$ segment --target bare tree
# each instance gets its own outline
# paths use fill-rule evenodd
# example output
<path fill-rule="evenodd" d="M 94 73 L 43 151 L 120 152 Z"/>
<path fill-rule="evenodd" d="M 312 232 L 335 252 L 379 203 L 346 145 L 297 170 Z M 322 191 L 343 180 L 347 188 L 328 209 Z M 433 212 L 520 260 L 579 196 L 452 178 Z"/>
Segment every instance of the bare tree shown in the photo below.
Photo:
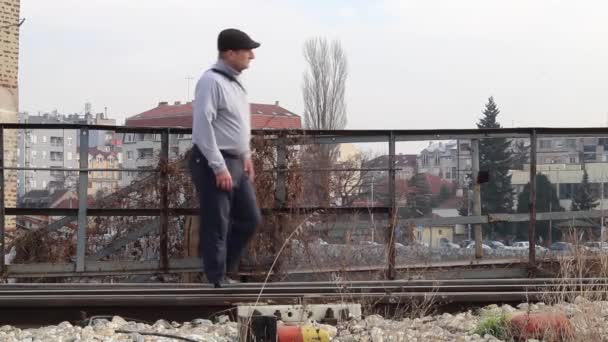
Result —
<path fill-rule="evenodd" d="M 329 130 L 344 129 L 347 125 L 345 95 L 346 82 L 348 71 L 346 55 L 339 41 L 335 40 L 330 43 L 324 38 L 311 38 L 304 44 L 304 56 L 308 65 L 308 70 L 304 73 L 303 90 L 305 125 L 307 129 Z"/>
<path fill-rule="evenodd" d="M 306 128 L 316 130 L 335 130 L 344 129 L 347 123 L 346 114 L 345 93 L 347 74 L 347 58 L 340 42 L 335 40 L 330 43 L 324 38 L 317 37 L 306 41 L 303 52 L 307 65 L 307 69 L 304 73 L 302 91 L 304 103 L 304 118 Z M 308 198 L 317 204 L 324 205 L 330 205 L 330 197 L 331 177 L 330 172 L 320 172 L 309 176 Z M 309 160 L 314 162 L 308 165 L 321 169 L 331 169 L 337 156 L 337 149 L 335 145 L 325 145 L 323 146 L 313 146 L 306 151 L 309 156 Z"/>

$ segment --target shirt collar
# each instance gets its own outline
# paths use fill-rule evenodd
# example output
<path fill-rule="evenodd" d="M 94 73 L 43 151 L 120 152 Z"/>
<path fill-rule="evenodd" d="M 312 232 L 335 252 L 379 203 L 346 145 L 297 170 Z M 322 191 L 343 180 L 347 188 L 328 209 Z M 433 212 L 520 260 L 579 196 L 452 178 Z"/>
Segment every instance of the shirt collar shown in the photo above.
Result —
<path fill-rule="evenodd" d="M 240 72 L 239 72 L 230 66 L 224 61 L 220 59 L 219 59 L 216 64 L 215 67 L 230 74 L 230 75 L 235 76 L 235 77 L 240 75 Z"/>

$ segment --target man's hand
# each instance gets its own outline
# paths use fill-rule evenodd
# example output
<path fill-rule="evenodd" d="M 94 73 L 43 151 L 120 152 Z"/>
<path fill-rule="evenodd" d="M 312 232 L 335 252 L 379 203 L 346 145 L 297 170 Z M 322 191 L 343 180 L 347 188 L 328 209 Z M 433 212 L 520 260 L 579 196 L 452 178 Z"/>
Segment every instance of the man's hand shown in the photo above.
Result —
<path fill-rule="evenodd" d="M 229 171 L 226 169 L 216 174 L 216 183 L 218 187 L 219 188 L 224 191 L 229 191 L 232 189 L 233 183 L 232 178 Z"/>
<path fill-rule="evenodd" d="M 252 160 L 249 158 L 248 158 L 243 161 L 244 163 L 244 171 L 248 176 L 251 182 L 255 181 L 254 180 L 254 168 Z"/>

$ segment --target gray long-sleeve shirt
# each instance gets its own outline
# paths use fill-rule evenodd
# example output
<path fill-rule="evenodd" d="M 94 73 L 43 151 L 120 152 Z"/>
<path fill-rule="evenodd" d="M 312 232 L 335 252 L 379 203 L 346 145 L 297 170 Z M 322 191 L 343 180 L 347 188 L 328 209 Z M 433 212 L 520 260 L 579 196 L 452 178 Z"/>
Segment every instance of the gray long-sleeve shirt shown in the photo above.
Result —
<path fill-rule="evenodd" d="M 195 91 L 195 98 L 193 104 L 193 144 L 197 146 L 203 154 L 216 174 L 226 169 L 225 162 L 220 150 L 246 158 L 250 157 L 250 140 L 251 136 L 250 107 L 244 90 L 235 82 L 222 75 L 208 69 L 201 77 L 197 83 Z M 239 73 L 220 59 L 213 67 L 229 74 L 238 79 Z"/>

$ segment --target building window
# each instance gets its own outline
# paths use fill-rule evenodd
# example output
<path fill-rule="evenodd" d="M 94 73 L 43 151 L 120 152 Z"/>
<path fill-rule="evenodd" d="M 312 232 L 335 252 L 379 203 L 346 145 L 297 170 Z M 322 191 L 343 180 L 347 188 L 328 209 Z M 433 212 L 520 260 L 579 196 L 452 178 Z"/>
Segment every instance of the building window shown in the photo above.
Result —
<path fill-rule="evenodd" d="M 422 157 L 422 166 L 424 167 L 428 166 L 428 154 L 423 154 Z"/>
<path fill-rule="evenodd" d="M 37 142 L 37 136 L 32 134 L 31 136 L 30 134 L 30 142 L 36 144 Z"/>
<path fill-rule="evenodd" d="M 72 152 L 67 152 L 67 160 L 70 161 L 74 158 L 73 157 Z"/>
<path fill-rule="evenodd" d="M 576 161 L 576 157 L 572 157 L 571 155 L 570 159 L 570 163 L 573 164 L 577 163 Z"/>
<path fill-rule="evenodd" d="M 435 154 L 435 165 L 440 165 L 440 156 L 437 152 L 437 154 Z"/>
<path fill-rule="evenodd" d="M 133 160 L 133 151 L 127 151 L 127 159 L 129 160 Z"/>
<path fill-rule="evenodd" d="M 551 147 L 551 140 L 539 140 L 539 148 L 542 149 L 550 149 Z"/>
<path fill-rule="evenodd" d="M 151 159 L 153 156 L 153 149 L 151 148 L 145 148 L 143 149 L 138 149 L 138 159 Z"/>
<path fill-rule="evenodd" d="M 32 159 L 36 159 L 37 157 L 37 152 L 38 151 L 35 150 L 31 151 L 31 153 Z"/>
<path fill-rule="evenodd" d="M 53 161 L 63 161 L 63 152 L 52 152 L 54 151 L 50 152 L 50 160 Z"/>
<path fill-rule="evenodd" d="M 559 184 L 560 195 L 560 199 L 572 199 L 578 188 L 579 184 L 577 183 L 561 183 L 563 184 Z"/>
<path fill-rule="evenodd" d="M 59 170 L 51 170 L 50 173 L 51 177 L 62 177 L 63 175 L 63 171 Z M 58 169 L 61 167 L 50 167 L 53 169 Z"/>
<path fill-rule="evenodd" d="M 63 146 L 63 138 L 61 137 L 52 137 L 50 138 L 51 146 L 54 146 L 58 147 Z"/>
<path fill-rule="evenodd" d="M 43 190 L 45 187 L 46 189 L 47 183 L 44 179 L 42 182 L 42 186 Z"/>
<path fill-rule="evenodd" d="M 565 142 L 565 146 L 568 148 L 575 149 L 576 147 L 576 139 L 566 139 Z"/>
<path fill-rule="evenodd" d="M 438 235 L 442 235 L 442 231 L 440 228 L 438 231 Z"/>
<path fill-rule="evenodd" d="M 584 160 L 587 161 L 591 161 L 596 160 L 596 146 L 592 145 L 586 145 L 583 147 L 584 155 Z"/>
<path fill-rule="evenodd" d="M 42 137 L 42 143 L 46 143 L 47 142 L 47 138 L 44 134 Z"/>
<path fill-rule="evenodd" d="M 46 151 L 42 151 L 41 154 L 41 158 L 42 160 L 46 160 L 47 155 Z"/>
<path fill-rule="evenodd" d="M 72 145 L 73 139 L 70 135 L 68 138 L 67 136 L 67 145 Z"/>

